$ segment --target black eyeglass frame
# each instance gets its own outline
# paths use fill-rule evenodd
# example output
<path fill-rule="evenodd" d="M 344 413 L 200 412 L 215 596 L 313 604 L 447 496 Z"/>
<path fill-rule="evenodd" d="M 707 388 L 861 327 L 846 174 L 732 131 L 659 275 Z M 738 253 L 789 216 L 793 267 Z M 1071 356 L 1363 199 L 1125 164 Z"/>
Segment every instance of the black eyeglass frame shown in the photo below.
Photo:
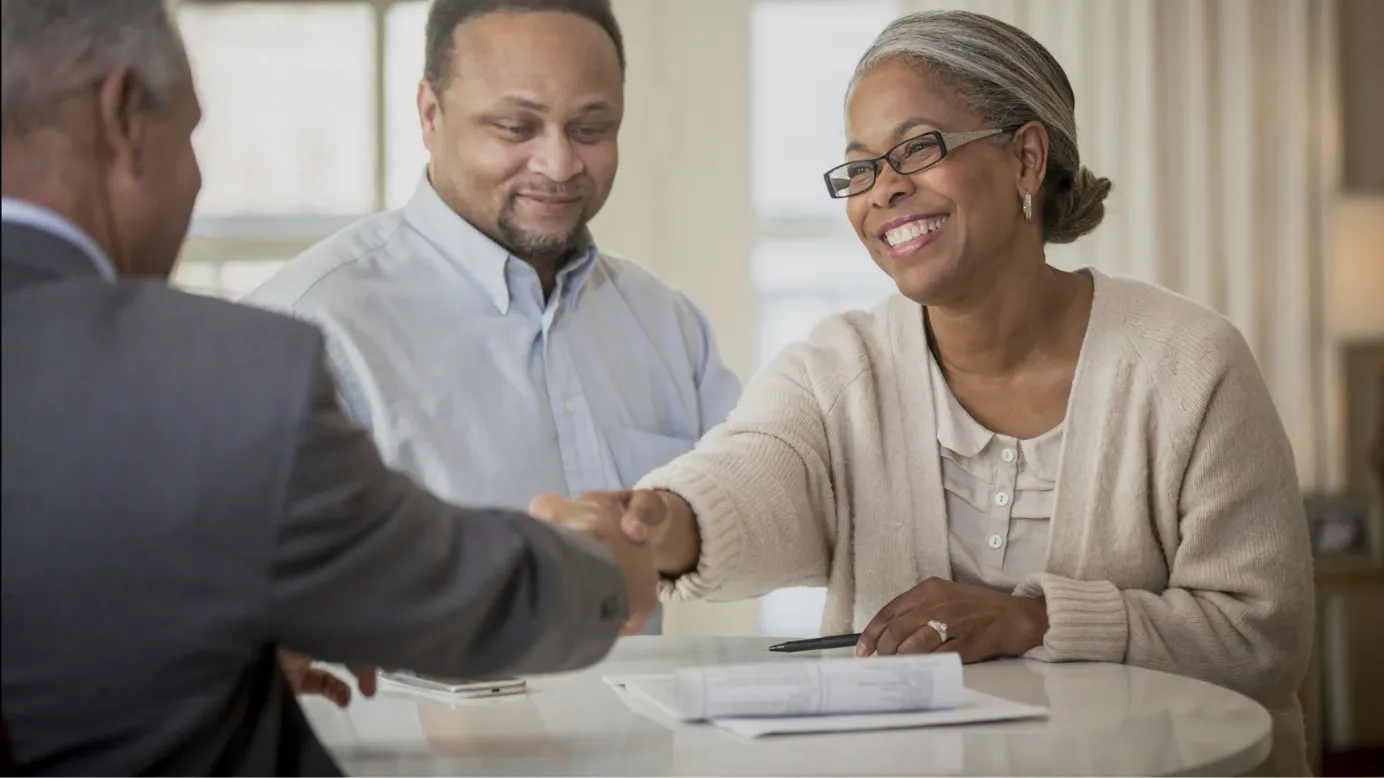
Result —
<path fill-rule="evenodd" d="M 844 199 L 868 192 L 877 183 L 881 161 L 886 163 L 901 175 L 910 175 L 928 169 L 944 160 L 953 150 L 973 141 L 1008 133 L 1013 133 L 1022 128 L 1022 124 L 1014 127 L 960 132 L 928 131 L 901 141 L 883 155 L 872 159 L 852 160 L 833 167 L 822 175 L 830 197 L 834 199 Z M 903 170 L 893 157 L 901 149 L 924 138 L 931 138 L 935 140 L 941 153 L 935 160 L 915 169 Z M 862 163 L 871 163 L 874 170 L 870 184 L 863 189 L 845 194 L 838 194 L 832 184 L 832 174 L 845 168 Z"/>

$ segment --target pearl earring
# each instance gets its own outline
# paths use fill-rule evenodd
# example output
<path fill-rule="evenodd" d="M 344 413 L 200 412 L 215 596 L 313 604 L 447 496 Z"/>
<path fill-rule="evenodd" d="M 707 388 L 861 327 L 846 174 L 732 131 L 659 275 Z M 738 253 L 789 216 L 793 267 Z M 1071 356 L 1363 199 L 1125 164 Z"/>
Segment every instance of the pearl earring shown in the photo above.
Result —
<path fill-rule="evenodd" d="M 1024 193 L 1022 200 L 1022 209 L 1026 220 L 1031 220 L 1032 216 L 1032 198 L 1030 193 Z"/>

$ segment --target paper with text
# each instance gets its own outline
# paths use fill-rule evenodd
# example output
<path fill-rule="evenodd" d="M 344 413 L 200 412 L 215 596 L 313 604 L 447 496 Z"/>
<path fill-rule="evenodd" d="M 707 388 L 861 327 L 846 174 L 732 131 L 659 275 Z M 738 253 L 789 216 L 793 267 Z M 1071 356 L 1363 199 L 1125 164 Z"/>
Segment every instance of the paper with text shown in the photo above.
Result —
<path fill-rule="evenodd" d="M 916 728 L 1005 721 L 1046 716 L 1045 708 L 1018 703 L 971 690 L 964 690 L 960 704 L 948 709 L 887 713 L 847 714 L 812 716 L 728 718 L 711 720 L 714 725 L 750 739 L 771 735 L 781 735 Z"/>
<path fill-rule="evenodd" d="M 864 713 L 835 713 L 704 717 L 712 724 L 749 739 L 777 735 L 896 729 L 1003 721 L 1046 716 L 1046 708 L 1018 703 L 963 688 L 957 683 L 957 702 L 949 707 Z M 606 677 L 605 682 L 614 687 L 635 711 L 673 727 L 696 720 L 687 716 L 687 708 L 680 706 L 677 673 Z M 909 699 L 905 694 L 890 699 Z M 878 675 L 870 674 L 866 677 L 878 679 Z M 864 663 L 880 660 L 858 660 Z M 725 670 L 731 668 L 707 668 Z"/>
<path fill-rule="evenodd" d="M 772 662 L 685 669 L 673 673 L 672 710 L 682 721 L 751 716 L 805 716 L 951 709 L 959 704 L 963 687 L 962 665 L 956 653 L 943 654 L 857 659 L 847 658 Z"/>

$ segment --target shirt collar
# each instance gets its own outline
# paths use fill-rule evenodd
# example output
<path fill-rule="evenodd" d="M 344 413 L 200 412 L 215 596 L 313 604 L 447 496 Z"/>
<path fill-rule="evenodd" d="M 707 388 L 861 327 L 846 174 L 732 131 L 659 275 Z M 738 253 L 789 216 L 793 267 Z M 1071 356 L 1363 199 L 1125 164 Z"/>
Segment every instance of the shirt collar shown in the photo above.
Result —
<path fill-rule="evenodd" d="M 927 355 L 936 421 L 938 443 L 959 456 L 967 458 L 975 456 L 985 449 L 995 435 L 975 421 L 954 396 L 946 381 L 945 376 L 932 351 L 928 348 Z"/>
<path fill-rule="evenodd" d="M 980 454 L 997 435 L 976 421 L 960 404 L 946 382 L 945 376 L 930 348 L 927 356 L 933 397 L 938 443 L 960 457 L 969 458 Z M 1026 469 L 1042 479 L 1055 481 L 1062 451 L 1065 421 L 1037 438 L 1016 441 L 1022 452 Z"/>
<path fill-rule="evenodd" d="M 1027 470 L 1046 481 L 1056 482 L 1063 448 L 1065 420 L 1054 428 L 1036 438 L 1019 441 L 1019 445 L 1022 451 Z"/>
<path fill-rule="evenodd" d="M 3 197 L 0 201 L 0 221 L 21 225 L 49 233 L 74 245 L 87 256 L 103 279 L 113 282 L 117 279 L 116 271 L 108 256 L 86 233 L 65 217 L 47 208 L 17 198 Z"/>
<path fill-rule="evenodd" d="M 445 257 L 475 279 L 500 313 L 508 313 L 512 299 L 509 273 L 510 265 L 523 262 L 451 209 L 439 196 L 425 171 L 422 175 L 413 195 L 404 208 L 404 216 L 409 224 L 438 248 Z M 584 284 L 594 265 L 599 252 L 588 231 L 583 233 L 584 254 L 570 261 L 559 271 L 557 292 L 564 296 L 575 296 Z"/>

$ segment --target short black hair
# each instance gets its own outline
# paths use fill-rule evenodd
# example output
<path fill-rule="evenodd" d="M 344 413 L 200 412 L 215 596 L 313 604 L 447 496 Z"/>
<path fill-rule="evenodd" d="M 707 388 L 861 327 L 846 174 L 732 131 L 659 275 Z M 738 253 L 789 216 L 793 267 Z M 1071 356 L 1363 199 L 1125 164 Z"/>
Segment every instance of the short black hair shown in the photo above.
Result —
<path fill-rule="evenodd" d="M 440 92 L 446 88 L 453 74 L 454 46 L 454 33 L 457 27 L 468 20 L 496 12 L 563 12 L 581 16 L 599 25 L 613 41 L 622 74 L 626 65 L 622 35 L 609 0 L 434 0 L 429 11 L 426 27 L 426 44 L 424 76 L 434 90 Z"/>

